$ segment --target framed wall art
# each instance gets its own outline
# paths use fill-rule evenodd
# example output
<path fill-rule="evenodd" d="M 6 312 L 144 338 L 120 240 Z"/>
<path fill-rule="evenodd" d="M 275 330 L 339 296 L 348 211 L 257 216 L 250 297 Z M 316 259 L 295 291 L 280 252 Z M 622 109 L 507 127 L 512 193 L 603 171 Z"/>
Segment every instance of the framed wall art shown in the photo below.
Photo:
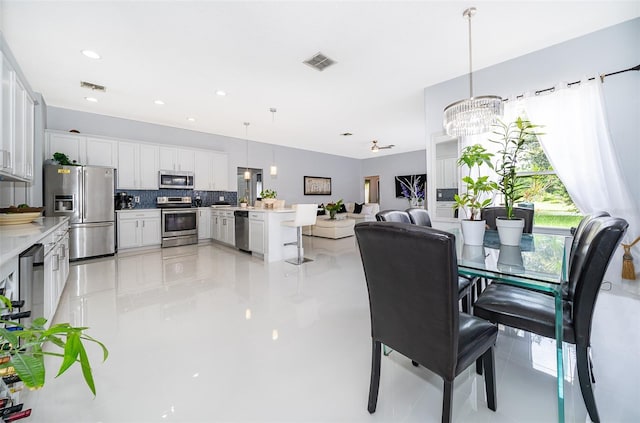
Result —
<path fill-rule="evenodd" d="M 331 195 L 331 178 L 327 177 L 304 176 L 304 195 Z"/>

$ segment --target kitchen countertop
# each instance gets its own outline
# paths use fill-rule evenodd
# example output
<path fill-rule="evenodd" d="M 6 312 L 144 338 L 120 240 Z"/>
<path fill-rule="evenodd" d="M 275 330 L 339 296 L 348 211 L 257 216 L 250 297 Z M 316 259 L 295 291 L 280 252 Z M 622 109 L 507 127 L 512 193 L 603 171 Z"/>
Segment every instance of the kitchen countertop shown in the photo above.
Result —
<path fill-rule="evenodd" d="M 249 207 L 241 208 L 243 207 L 226 206 L 224 207 L 216 206 L 209 207 L 213 210 L 226 211 L 244 211 L 266 213 L 288 213 L 295 212 L 295 209 L 291 208 L 273 209 L 269 209 Z"/>
<path fill-rule="evenodd" d="M 0 226 L 0 266 L 17 256 L 32 245 L 44 238 L 51 233 L 60 225 L 70 219 L 67 217 L 41 217 L 31 223 L 18 225 L 8 225 Z"/>

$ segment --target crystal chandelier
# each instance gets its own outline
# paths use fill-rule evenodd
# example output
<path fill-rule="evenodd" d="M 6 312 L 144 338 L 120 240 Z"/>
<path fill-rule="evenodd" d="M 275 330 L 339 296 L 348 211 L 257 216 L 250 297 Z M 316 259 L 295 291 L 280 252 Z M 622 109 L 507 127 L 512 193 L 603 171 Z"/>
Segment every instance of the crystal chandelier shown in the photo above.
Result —
<path fill-rule="evenodd" d="M 491 127 L 503 113 L 503 105 L 501 97 L 492 95 L 473 97 L 472 53 L 471 18 L 476 12 L 476 7 L 467 8 L 462 15 L 468 19 L 469 33 L 469 80 L 470 98 L 455 102 L 447 106 L 444 111 L 443 125 L 447 134 L 451 136 L 466 136 L 484 133 L 489 131 Z"/>

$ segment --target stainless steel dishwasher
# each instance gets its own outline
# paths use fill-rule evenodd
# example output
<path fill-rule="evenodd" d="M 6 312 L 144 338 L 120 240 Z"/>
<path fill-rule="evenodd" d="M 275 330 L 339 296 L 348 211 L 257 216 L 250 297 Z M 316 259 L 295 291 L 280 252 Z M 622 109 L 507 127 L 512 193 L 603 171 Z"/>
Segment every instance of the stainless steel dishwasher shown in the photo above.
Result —
<path fill-rule="evenodd" d="M 234 212 L 235 222 L 235 247 L 243 251 L 250 252 L 249 239 L 249 211 L 238 210 Z"/>

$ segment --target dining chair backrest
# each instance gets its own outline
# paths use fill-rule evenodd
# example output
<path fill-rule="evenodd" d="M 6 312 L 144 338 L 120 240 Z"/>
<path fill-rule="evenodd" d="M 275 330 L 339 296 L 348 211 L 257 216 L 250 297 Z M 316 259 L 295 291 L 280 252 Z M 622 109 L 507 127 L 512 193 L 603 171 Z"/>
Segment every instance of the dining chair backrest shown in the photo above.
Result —
<path fill-rule="evenodd" d="M 584 233 L 581 237 L 573 257 L 572 270 L 570 277 L 570 285 L 575 290 L 571 294 L 573 306 L 573 318 L 576 344 L 589 346 L 593 312 L 602 281 L 612 256 L 622 239 L 629 224 L 624 219 L 609 217 L 600 217 L 591 220 L 586 226 Z M 576 270 L 579 265 L 580 270 Z"/>
<path fill-rule="evenodd" d="M 409 215 L 411 222 L 416 225 L 422 226 L 426 226 L 431 227 L 432 225 L 431 220 L 429 214 L 427 210 L 423 208 L 409 208 L 405 210 Z"/>
<path fill-rule="evenodd" d="M 394 222 L 407 223 L 411 223 L 411 219 L 409 215 L 406 211 L 396 210 L 385 210 L 378 212 L 375 216 L 377 221 L 386 222 Z"/>
<path fill-rule="evenodd" d="M 605 211 L 598 211 L 586 216 L 581 220 L 576 229 L 573 235 L 573 239 L 570 252 L 569 259 L 569 271 L 571 268 L 571 264 L 573 260 L 574 253 L 578 246 L 578 244 L 584 233 L 586 229 L 587 225 L 595 219 L 601 217 L 608 217 L 611 215 Z"/>
<path fill-rule="evenodd" d="M 458 354 L 459 315 L 458 304 L 457 263 L 454 234 L 427 227 L 395 222 L 361 222 L 354 227 L 362 259 L 369 296 L 372 338 L 412 359 L 446 379 L 451 380 L 456 376 L 456 358 Z"/>
<path fill-rule="evenodd" d="M 506 211 L 505 207 L 489 207 L 481 209 L 481 220 L 485 220 L 489 229 L 495 230 L 497 229 L 496 222 L 496 218 L 501 217 L 506 217 Z M 513 212 L 515 217 L 524 219 L 524 224 L 523 233 L 532 233 L 533 229 L 534 209 L 514 207 Z"/>

